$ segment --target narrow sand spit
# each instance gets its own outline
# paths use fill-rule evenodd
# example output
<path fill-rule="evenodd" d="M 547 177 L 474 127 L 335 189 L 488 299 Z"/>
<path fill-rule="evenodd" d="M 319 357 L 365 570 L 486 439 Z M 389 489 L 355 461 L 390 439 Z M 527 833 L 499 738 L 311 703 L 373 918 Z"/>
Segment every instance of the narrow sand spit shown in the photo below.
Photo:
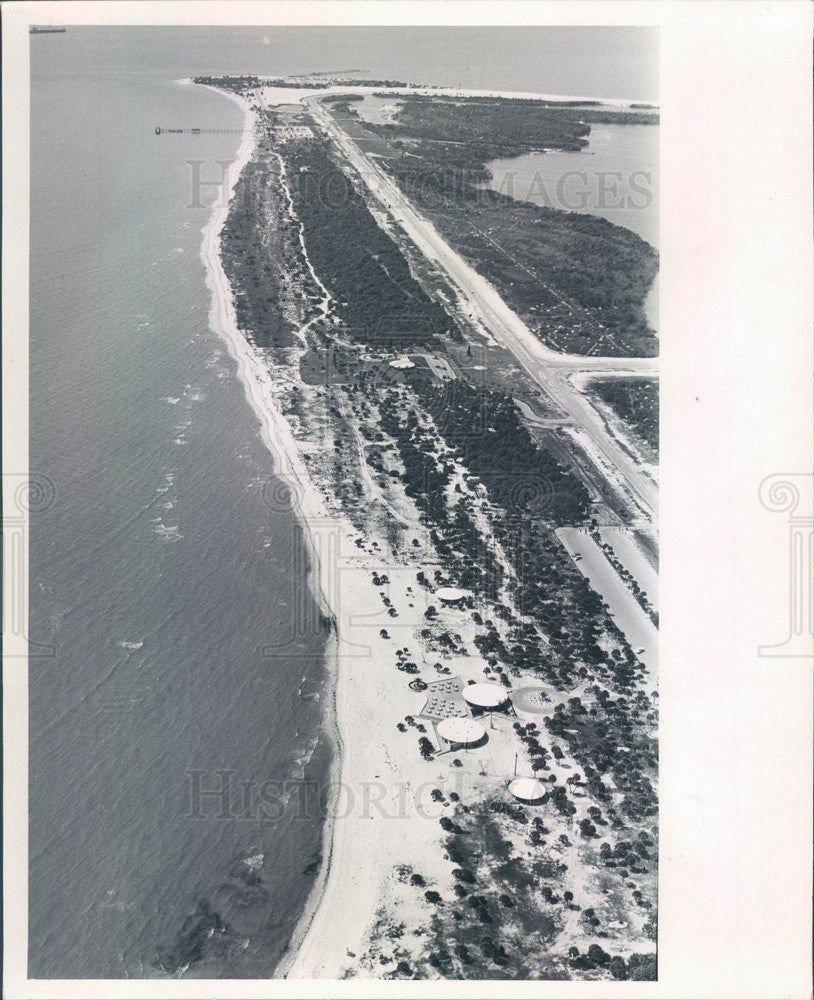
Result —
<path fill-rule="evenodd" d="M 537 101 L 594 103 L 623 112 L 635 104 L 649 103 L 632 99 L 588 97 L 573 95 L 558 95 L 535 92 L 483 90 L 464 88 L 453 88 L 418 86 L 400 87 L 373 87 L 369 85 L 333 83 L 329 87 L 301 88 L 263 86 L 264 78 L 259 77 L 265 99 L 269 104 L 295 104 L 314 96 L 329 96 L 335 94 L 359 93 L 364 94 L 382 93 L 395 97 L 416 95 L 455 98 L 500 98 L 510 100 L 533 100 Z M 652 104 L 652 110 L 658 113 L 659 107 Z"/>
<path fill-rule="evenodd" d="M 309 583 L 322 613 L 335 624 L 326 649 L 329 683 L 329 700 L 334 703 L 337 665 L 336 652 L 335 616 L 329 602 L 330 584 L 330 568 L 326 559 L 320 559 L 314 543 L 314 525 L 324 525 L 328 519 L 322 499 L 311 482 L 289 424 L 275 404 L 272 381 L 264 357 L 241 333 L 238 327 L 231 290 L 221 259 L 221 236 L 236 184 L 255 147 L 255 114 L 246 98 L 214 88 L 208 88 L 233 100 L 243 109 L 245 133 L 230 172 L 228 190 L 223 192 L 202 232 L 203 237 L 201 253 L 211 297 L 209 319 L 211 327 L 223 340 L 236 364 L 249 403 L 260 422 L 262 438 L 274 460 L 275 472 L 285 491 L 291 490 L 290 504 L 300 522 L 309 555 Z M 329 868 L 333 835 L 330 817 L 333 811 L 330 807 L 323 829 L 322 870 L 309 899 L 289 949 L 295 951 L 318 906 Z M 334 711 L 330 711 L 327 722 L 335 745 L 331 779 L 331 786 L 336 788 L 341 758 L 341 741 L 336 727 Z"/>
<path fill-rule="evenodd" d="M 229 187 L 214 207 L 212 217 L 202 230 L 203 238 L 201 254 L 205 266 L 207 284 L 211 292 L 210 325 L 224 341 L 238 368 L 238 374 L 249 402 L 260 422 L 262 438 L 275 460 L 275 472 L 291 494 L 291 506 L 305 530 L 306 542 L 310 541 L 309 523 L 327 518 L 322 500 L 309 479 L 290 426 L 275 404 L 272 381 L 262 353 L 247 341 L 238 328 L 231 291 L 221 260 L 221 236 L 236 183 L 255 148 L 254 126 L 256 117 L 247 100 L 237 95 L 210 88 L 233 99 L 245 113 L 245 132 L 229 177 Z M 311 581 L 322 612 L 331 617 L 331 610 L 327 601 L 327 591 L 319 577 L 319 561 L 312 550 Z"/>
<path fill-rule="evenodd" d="M 411 745 L 392 755 L 389 746 L 404 699 L 404 677 L 393 670 L 378 669 L 393 657 L 394 639 L 384 641 L 378 634 L 383 623 L 392 624 L 382 611 L 370 616 L 376 591 L 371 591 L 370 570 L 353 541 L 357 533 L 348 522 L 330 514 L 310 478 L 290 426 L 275 404 L 274 390 L 266 359 L 239 331 L 229 284 L 221 263 L 221 233 L 235 185 L 255 146 L 255 115 L 246 99 L 229 94 L 244 110 L 246 131 L 229 179 L 229 186 L 203 230 L 202 257 L 211 294 L 210 322 L 234 359 L 249 402 L 260 422 L 262 438 L 275 460 L 275 474 L 292 493 L 291 504 L 302 526 L 311 564 L 309 581 L 322 611 L 335 626 L 326 650 L 331 700 L 335 712 L 328 717 L 336 746 L 331 773 L 331 794 L 323 829 L 322 868 L 276 975 L 338 977 L 350 948 L 359 947 L 375 914 L 381 888 L 396 854 L 395 845 L 407 835 L 394 801 L 375 809 L 360 799 L 374 783 L 391 800 L 406 770 L 414 785 L 425 764 Z M 410 842 L 414 849 L 405 853 L 419 860 L 438 839 L 438 824 L 412 815 Z M 413 570 L 392 591 L 403 606 L 408 603 L 403 587 L 415 582 Z M 354 804 L 342 807 L 337 824 L 338 801 L 344 788 Z"/>

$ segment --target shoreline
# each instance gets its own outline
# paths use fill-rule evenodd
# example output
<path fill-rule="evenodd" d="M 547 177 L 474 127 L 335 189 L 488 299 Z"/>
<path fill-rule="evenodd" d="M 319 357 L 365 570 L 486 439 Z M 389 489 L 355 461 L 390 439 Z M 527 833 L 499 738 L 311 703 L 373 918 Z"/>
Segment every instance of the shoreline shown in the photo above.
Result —
<path fill-rule="evenodd" d="M 304 465 L 290 426 L 275 404 L 270 376 L 259 352 L 240 331 L 237 323 L 232 292 L 221 258 L 221 234 L 227 218 L 235 187 L 256 146 L 254 131 L 256 116 L 247 100 L 239 95 L 206 85 L 201 85 L 234 101 L 243 110 L 245 132 L 230 173 L 228 192 L 213 207 L 212 215 L 202 230 L 201 258 L 204 264 L 210 297 L 209 324 L 225 345 L 236 366 L 249 405 L 260 422 L 261 439 L 272 457 L 275 478 L 291 491 L 291 506 L 301 530 L 308 555 L 308 585 L 321 613 L 330 623 L 324 654 L 326 692 L 328 696 L 321 737 L 327 738 L 331 745 L 331 760 L 328 776 L 332 799 L 338 794 L 342 762 L 342 739 L 338 724 L 336 698 L 338 666 L 338 634 L 336 614 L 329 601 L 330 583 L 328 568 L 318 554 L 309 520 L 326 520 L 328 515 Z M 332 800 L 326 808 L 323 822 L 320 867 L 286 949 L 275 967 L 273 978 L 284 977 L 294 961 L 322 900 L 329 874 L 334 838 L 333 805 Z"/>
<path fill-rule="evenodd" d="M 621 109 L 647 105 L 647 111 L 657 112 L 661 109 L 654 102 L 633 98 L 606 98 L 593 96 L 548 94 L 531 91 L 513 91 L 452 87 L 419 85 L 403 87 L 392 87 L 368 85 L 357 83 L 353 84 L 333 83 L 326 87 L 272 87 L 264 81 L 278 78 L 257 76 L 260 84 L 268 89 L 292 92 L 301 91 L 304 97 L 316 94 L 375 92 L 406 96 L 412 95 L 427 96 L 477 98 L 498 98 L 510 100 L 522 100 L 545 101 L 560 103 L 598 104 L 603 106 Z"/>

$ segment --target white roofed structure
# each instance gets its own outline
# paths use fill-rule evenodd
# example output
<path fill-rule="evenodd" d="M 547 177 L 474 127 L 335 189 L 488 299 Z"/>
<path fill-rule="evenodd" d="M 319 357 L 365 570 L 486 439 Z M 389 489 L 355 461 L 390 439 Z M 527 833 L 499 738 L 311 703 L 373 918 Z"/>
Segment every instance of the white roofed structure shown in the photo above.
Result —
<path fill-rule="evenodd" d="M 446 586 L 440 588 L 435 592 L 435 596 L 444 603 L 457 603 L 471 596 L 471 591 L 453 587 Z"/>
<path fill-rule="evenodd" d="M 469 745 L 477 742 L 484 737 L 486 731 L 482 725 L 469 718 L 447 718 L 438 723 L 436 728 L 439 736 L 451 744 Z"/>
<path fill-rule="evenodd" d="M 510 793 L 517 799 L 528 802 L 532 802 L 540 800 L 546 793 L 546 788 L 541 782 L 533 778 L 523 777 L 514 779 L 509 786 Z"/>
<path fill-rule="evenodd" d="M 498 684 L 484 682 L 472 684 L 464 687 L 461 693 L 464 699 L 472 706 L 483 709 L 494 709 L 504 704 L 508 699 L 508 692 Z"/>

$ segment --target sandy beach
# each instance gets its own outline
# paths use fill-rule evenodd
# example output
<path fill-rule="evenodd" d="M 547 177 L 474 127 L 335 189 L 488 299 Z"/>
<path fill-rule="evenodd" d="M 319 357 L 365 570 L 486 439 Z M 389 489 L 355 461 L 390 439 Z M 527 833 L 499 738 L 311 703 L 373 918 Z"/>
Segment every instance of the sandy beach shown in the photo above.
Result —
<path fill-rule="evenodd" d="M 629 99 L 588 97 L 577 95 L 563 95 L 534 92 L 482 90 L 463 88 L 423 87 L 419 86 L 405 87 L 392 87 L 337 83 L 326 87 L 263 87 L 264 99 L 270 104 L 296 104 L 308 98 L 340 93 L 384 93 L 394 96 L 428 96 L 458 98 L 494 98 L 559 102 L 597 103 L 602 106 L 623 110 L 644 102 Z M 654 112 L 658 111 L 658 106 L 651 106 Z"/>

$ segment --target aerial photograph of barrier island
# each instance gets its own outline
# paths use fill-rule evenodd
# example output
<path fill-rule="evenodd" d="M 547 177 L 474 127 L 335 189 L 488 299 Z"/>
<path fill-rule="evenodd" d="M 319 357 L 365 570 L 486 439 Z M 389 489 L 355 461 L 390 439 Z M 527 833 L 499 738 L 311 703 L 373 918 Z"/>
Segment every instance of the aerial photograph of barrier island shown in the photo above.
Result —
<path fill-rule="evenodd" d="M 31 633 L 56 651 L 31 671 L 29 971 L 33 977 L 374 979 L 655 980 L 657 972 L 658 758 L 658 36 L 642 28 L 475 29 L 68 28 L 64 35 L 32 39 L 32 462 L 56 485 L 51 505 L 31 518 Z M 76 197 L 60 212 L 47 146 L 71 149 L 77 123 L 107 139 L 75 159 Z"/>

